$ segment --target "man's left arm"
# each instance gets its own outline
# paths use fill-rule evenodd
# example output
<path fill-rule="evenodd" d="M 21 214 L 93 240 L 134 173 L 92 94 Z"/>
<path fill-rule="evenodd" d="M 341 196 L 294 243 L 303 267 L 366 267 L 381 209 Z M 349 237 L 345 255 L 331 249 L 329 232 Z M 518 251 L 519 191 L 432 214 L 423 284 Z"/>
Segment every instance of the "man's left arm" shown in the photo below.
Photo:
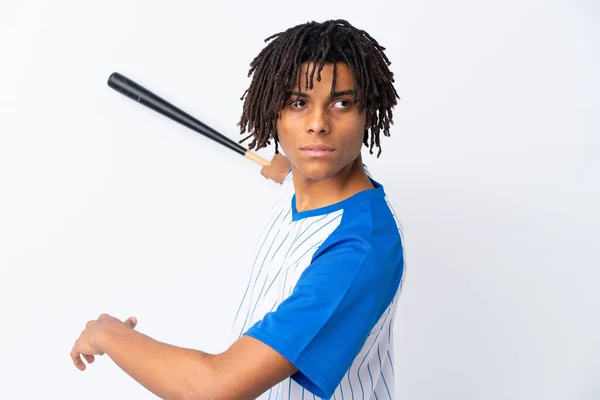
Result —
<path fill-rule="evenodd" d="M 81 370 L 87 368 L 81 359 L 81 355 L 90 363 L 94 361 L 93 355 L 107 354 L 116 364 L 135 380 L 159 397 L 166 399 L 254 399 L 272 387 L 297 371 L 296 367 L 272 348 L 253 338 L 246 336 L 241 337 L 225 352 L 216 355 L 170 345 L 158 341 L 133 329 L 136 323 L 135 318 L 123 322 L 104 313 L 98 320 L 90 321 L 75 344 L 71 354 L 74 364 Z"/>

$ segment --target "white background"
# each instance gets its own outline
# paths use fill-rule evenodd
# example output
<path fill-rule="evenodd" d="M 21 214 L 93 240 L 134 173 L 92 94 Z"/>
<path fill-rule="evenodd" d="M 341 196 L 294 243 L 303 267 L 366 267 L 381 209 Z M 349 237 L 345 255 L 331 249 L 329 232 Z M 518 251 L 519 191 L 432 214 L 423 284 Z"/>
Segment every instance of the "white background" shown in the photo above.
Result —
<path fill-rule="evenodd" d="M 365 163 L 385 188 L 404 225 L 408 272 L 396 325 L 396 399 L 600 399 L 600 229 L 599 216 L 600 6 L 596 1 L 472 0 L 232 2 L 106 0 L 102 2 L 2 0 L 0 14 L 0 399 L 61 399 L 154 398 L 104 356 L 82 374 L 72 364 L 68 353 L 86 322 L 105 312 L 121 318 L 137 315 L 140 331 L 164 342 L 214 352 L 227 348 L 230 323 L 246 283 L 249 255 L 277 185 L 262 178 L 257 165 L 111 90 L 105 83 L 111 72 L 120 71 L 235 140 L 249 64 L 262 47 L 267 36 L 307 21 L 341 17 L 366 30 L 387 48 L 400 97 L 391 138 L 382 138 L 383 153 L 379 160 L 365 152 Z M 270 159 L 272 148 L 260 152 Z"/>

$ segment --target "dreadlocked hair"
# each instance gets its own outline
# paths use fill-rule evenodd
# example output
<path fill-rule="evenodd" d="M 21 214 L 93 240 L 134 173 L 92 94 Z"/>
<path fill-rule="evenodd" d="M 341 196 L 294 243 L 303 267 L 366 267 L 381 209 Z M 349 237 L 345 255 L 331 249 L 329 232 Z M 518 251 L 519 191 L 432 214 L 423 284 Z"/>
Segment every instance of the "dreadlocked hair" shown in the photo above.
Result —
<path fill-rule="evenodd" d="M 317 73 L 317 81 L 321 81 L 321 71 L 326 63 L 334 63 L 331 95 L 333 99 L 336 81 L 336 63 L 346 63 L 351 69 L 354 81 L 354 100 L 358 105 L 359 113 L 367 109 L 370 125 L 364 132 L 363 142 L 372 155 L 374 145 L 379 149 L 377 157 L 381 155 L 380 132 L 390 137 L 389 129 L 393 122 L 392 108 L 396 105 L 398 95 L 393 85 L 393 74 L 388 67 L 391 63 L 384 52 L 385 48 L 377 43 L 367 32 L 356 28 L 344 20 L 330 20 L 322 23 L 310 22 L 290 28 L 267 38 L 265 42 L 272 40 L 251 62 L 248 77 L 254 74 L 251 84 L 241 97 L 244 101 L 242 115 L 239 122 L 240 134 L 251 133 L 240 141 L 241 143 L 253 137 L 248 149 L 259 149 L 269 145 L 272 138 L 275 143 L 275 153 L 279 154 L 276 125 L 279 114 L 295 85 L 300 93 L 302 66 L 305 62 L 312 64 L 312 71 L 305 70 L 306 90 L 312 89 L 315 72 Z"/>

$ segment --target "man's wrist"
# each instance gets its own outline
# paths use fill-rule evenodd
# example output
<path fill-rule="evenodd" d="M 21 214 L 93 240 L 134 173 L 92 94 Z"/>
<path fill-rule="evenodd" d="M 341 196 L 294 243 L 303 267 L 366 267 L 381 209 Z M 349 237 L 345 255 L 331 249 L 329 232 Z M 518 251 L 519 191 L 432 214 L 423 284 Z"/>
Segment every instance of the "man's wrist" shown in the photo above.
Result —
<path fill-rule="evenodd" d="M 114 338 L 127 333 L 124 331 L 132 331 L 130 328 L 124 325 L 111 324 L 106 326 L 99 330 L 95 336 L 95 345 L 102 353 L 106 353 L 111 340 L 114 340 Z"/>

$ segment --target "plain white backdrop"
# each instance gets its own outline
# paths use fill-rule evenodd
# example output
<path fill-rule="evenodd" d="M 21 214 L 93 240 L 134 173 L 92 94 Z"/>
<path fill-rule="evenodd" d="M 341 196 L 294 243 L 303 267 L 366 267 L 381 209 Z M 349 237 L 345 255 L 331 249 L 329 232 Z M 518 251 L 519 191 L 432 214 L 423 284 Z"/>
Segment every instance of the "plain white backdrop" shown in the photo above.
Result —
<path fill-rule="evenodd" d="M 7 0 L 0 7 L 0 399 L 149 399 L 154 397 L 103 356 L 83 374 L 72 365 L 68 352 L 87 321 L 105 312 L 120 318 L 137 315 L 140 331 L 167 343 L 213 352 L 227 348 L 229 328 L 245 282 L 251 250 L 277 186 L 261 177 L 257 165 L 111 90 L 105 82 L 114 70 L 125 74 L 235 140 L 249 64 L 270 35 L 306 21 L 342 18 L 367 31 L 386 47 L 401 98 L 390 138 L 382 138 L 383 154 L 379 159 L 364 152 L 369 169 L 384 186 L 404 226 L 408 273 L 396 323 L 396 398 L 413 400 L 600 399 L 600 211 L 600 120 L 600 6 L 594 1 L 513 0 L 498 2 L 467 0 L 374 1 L 230 2 L 107 0 L 103 2 Z M 270 159 L 272 147 L 259 153 Z"/>

